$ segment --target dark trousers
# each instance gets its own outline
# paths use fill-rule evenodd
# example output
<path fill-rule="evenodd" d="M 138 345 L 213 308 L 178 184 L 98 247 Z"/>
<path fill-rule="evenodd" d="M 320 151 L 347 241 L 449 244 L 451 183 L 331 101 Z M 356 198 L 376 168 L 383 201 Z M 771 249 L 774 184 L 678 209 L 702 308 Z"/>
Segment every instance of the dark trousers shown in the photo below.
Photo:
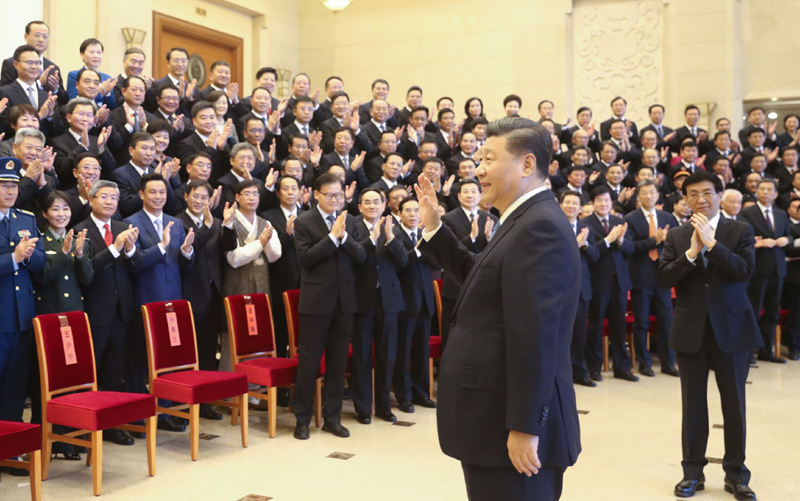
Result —
<path fill-rule="evenodd" d="M 448 339 L 450 326 L 451 321 L 456 302 L 456 299 L 447 298 L 443 296 L 442 299 L 442 317 L 441 321 L 442 351 L 443 351 Z"/>
<path fill-rule="evenodd" d="M 0 332 L 0 420 L 22 422 L 22 418 L 28 386 L 29 367 L 35 341 L 32 329 L 22 331 Z"/>
<path fill-rule="evenodd" d="M 608 294 L 595 294 L 589 303 L 588 316 L 586 355 L 587 365 L 590 372 L 600 372 L 602 368 L 603 356 L 603 319 L 608 317 L 609 337 L 614 374 L 631 371 L 631 360 L 625 345 L 626 327 L 625 316 L 627 305 L 627 291 L 619 291 L 615 284 L 616 292 Z"/>
<path fill-rule="evenodd" d="M 548 468 L 540 469 L 538 473 L 529 477 L 522 473 L 518 473 L 513 467 L 505 468 L 486 467 L 462 463 L 469 501 L 554 501 L 560 499 L 563 486 L 564 468 Z"/>
<path fill-rule="evenodd" d="M 355 409 L 359 415 L 370 416 L 372 403 L 372 383 L 373 349 L 374 344 L 375 388 L 376 411 L 385 414 L 391 413 L 390 393 L 397 350 L 397 312 L 373 311 L 357 314 L 354 321 L 353 340 L 353 354 L 350 383 Z"/>
<path fill-rule="evenodd" d="M 673 306 L 670 289 L 657 288 L 649 290 L 637 289 L 631 289 L 631 299 L 634 318 L 633 330 L 634 344 L 637 359 L 640 367 L 645 366 L 650 367 L 652 363 L 651 355 L 647 347 L 647 340 L 650 323 L 649 317 L 653 312 L 657 322 L 657 334 L 656 339 L 659 359 L 662 369 L 668 366 L 674 367 L 674 354 L 668 345 L 673 316 Z"/>
<path fill-rule="evenodd" d="M 781 295 L 783 283 L 783 278 L 774 273 L 774 274 L 762 276 L 756 275 L 751 278 L 748 289 L 748 295 L 754 311 L 758 319 L 759 326 L 764 344 L 760 351 L 767 353 L 772 350 L 776 328 L 779 320 Z"/>
<path fill-rule="evenodd" d="M 206 305 L 202 305 L 193 306 L 193 312 L 195 323 L 197 344 L 198 360 L 200 370 L 205 370 L 214 371 L 218 369 L 217 352 L 219 345 L 223 304 L 221 296 L 214 286 L 210 285 L 212 289 L 211 301 Z"/>
<path fill-rule="evenodd" d="M 782 339 L 782 343 L 786 345 L 789 350 L 800 350 L 800 284 L 786 282 L 783 287 L 782 300 L 782 307 L 789 311 L 786 328 L 783 330 Z"/>
<path fill-rule="evenodd" d="M 123 387 L 125 392 L 145 394 L 149 393 L 146 384 L 149 377 L 148 372 L 148 364 L 146 344 L 146 333 L 144 328 L 143 317 L 137 312 L 131 324 L 128 337 L 125 370 L 125 376 Z M 157 405 L 163 407 L 170 407 L 174 405 L 173 402 L 161 399 L 157 399 Z M 169 414 L 158 414 L 158 420 L 163 420 L 168 418 Z"/>
<path fill-rule="evenodd" d="M 682 404 L 682 442 L 684 479 L 699 479 L 706 464 L 706 452 L 709 430 L 709 423 L 707 393 L 709 370 L 713 368 L 720 396 L 724 423 L 724 438 L 725 450 L 722 465 L 726 474 L 734 484 L 749 484 L 750 473 L 744 464 L 745 456 L 746 428 L 745 385 L 749 370 L 750 351 L 727 353 L 722 352 L 716 341 L 710 321 L 706 318 L 706 327 L 702 345 L 699 352 L 694 354 L 676 352 L 676 358 L 680 368 Z"/>
<path fill-rule="evenodd" d="M 579 299 L 573 328 L 573 332 L 570 350 L 574 379 L 584 379 L 588 378 L 588 370 L 586 362 L 586 333 L 587 307 L 588 303 L 582 299 Z"/>
<path fill-rule="evenodd" d="M 309 425 L 313 412 L 313 402 L 315 391 L 315 381 L 320 371 L 320 365 L 323 353 L 325 353 L 324 402 L 323 416 L 326 423 L 339 424 L 344 390 L 344 381 L 353 322 L 353 316 L 344 314 L 338 303 L 333 315 L 316 315 L 300 314 L 300 338 L 298 344 L 299 362 L 292 400 L 293 411 L 299 423 Z"/>
<path fill-rule="evenodd" d="M 414 398 L 429 398 L 430 383 L 429 378 L 430 332 L 430 315 L 419 315 L 412 317 L 400 317 L 398 321 L 397 350 L 397 356 L 394 366 L 393 384 L 396 400 L 400 403 L 410 402 Z"/>
<path fill-rule="evenodd" d="M 123 391 L 124 387 L 126 360 L 128 348 L 128 338 L 130 326 L 123 318 L 118 304 L 111 323 L 106 326 L 91 326 L 93 343 L 95 355 L 99 388 L 104 391 Z"/>

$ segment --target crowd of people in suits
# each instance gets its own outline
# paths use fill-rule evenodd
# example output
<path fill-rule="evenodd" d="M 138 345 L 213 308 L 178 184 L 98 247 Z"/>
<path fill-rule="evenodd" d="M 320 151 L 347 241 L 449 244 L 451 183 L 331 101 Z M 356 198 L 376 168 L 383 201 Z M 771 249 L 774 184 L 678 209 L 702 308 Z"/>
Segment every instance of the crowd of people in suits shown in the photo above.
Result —
<path fill-rule="evenodd" d="M 293 75 L 289 99 L 276 98 L 277 71 L 267 66 L 258 70 L 251 95 L 243 96 L 227 62 L 218 60 L 209 67 L 210 84 L 204 88 L 187 77 L 189 51 L 176 46 L 165 53 L 169 73 L 158 80 L 146 75 L 144 51 L 134 48 L 125 51 L 117 77 L 103 72 L 103 43 L 90 37 L 79 46 L 84 66 L 67 74 L 43 55 L 50 41 L 49 27 L 39 20 L 25 26 L 25 43 L 1 64 L 0 123 L 6 138 L 0 145 L 0 270 L 0 292 L 9 313 L 0 319 L 0 419 L 21 421 L 26 394 L 32 395 L 33 420 L 37 420 L 37 373 L 30 322 L 36 314 L 84 310 L 90 317 L 101 389 L 146 392 L 146 353 L 140 305 L 183 298 L 193 303 L 200 369 L 231 370 L 221 300 L 232 294 L 268 293 L 272 303 L 278 356 L 288 356 L 288 330 L 282 292 L 299 288 L 300 365 L 291 403 L 297 419 L 295 438 L 307 439 L 319 361 L 325 360 L 325 431 L 344 437 L 350 433 L 341 423 L 342 399 L 350 392 L 360 424 L 370 424 L 375 368 L 375 417 L 395 422 L 390 396 L 392 387 L 400 412 L 414 412 L 414 405 L 437 407 L 429 397 L 428 338 L 440 323 L 444 346 L 460 287 L 449 275 L 443 275 L 441 320 L 436 322 L 433 280 L 442 276 L 440 268 L 416 249 L 421 239 L 419 207 L 411 189 L 422 175 L 434 185 L 443 221 L 470 251 L 480 253 L 494 235 L 500 214 L 483 200 L 477 175 L 488 123 L 480 97 L 467 99 L 462 116 L 451 97 L 439 97 L 431 107 L 423 105 L 423 90 L 415 85 L 406 90 L 405 103 L 389 104 L 389 82 L 376 78 L 367 102 L 351 99 L 341 78 L 329 76 L 321 93 L 304 73 Z M 614 377 L 636 382 L 626 341 L 627 317 L 633 316 L 633 342 L 639 374 L 654 377 L 651 352 L 658 355 L 661 373 L 679 376 L 668 340 L 674 312 L 671 289 L 658 284 L 658 265 L 669 231 L 687 222 L 692 214 L 681 186 L 688 176 L 700 171 L 712 173 L 723 183 L 722 216 L 751 223 L 756 239 L 756 267 L 747 292 L 764 340 L 758 359 L 784 363 L 772 350 L 781 304 L 790 312 L 783 339 L 792 360 L 800 358 L 800 256 L 794 237 L 800 234 L 800 179 L 797 166 L 800 116 L 787 115 L 781 134 L 760 107 L 748 111 L 748 124 L 733 137 L 731 120 L 718 118 L 713 132 L 699 128 L 700 108 L 686 105 L 683 126 L 673 129 L 663 124 L 664 106 L 649 106 L 649 124 L 640 128 L 626 116 L 626 100 L 619 96 L 610 102 L 610 117 L 596 126 L 591 108 L 579 107 L 574 121 L 554 122 L 554 104 L 547 99 L 538 103 L 536 121 L 550 131 L 553 147 L 548 183 L 572 225 L 582 258 L 582 284 L 572 343 L 573 381 L 591 387 L 602 379 L 604 330 L 609 336 Z M 506 116 L 527 116 L 520 97 L 512 94 L 503 100 Z M 180 418 L 160 416 L 159 429 L 184 431 Z M 105 438 L 122 445 L 134 443 L 131 436 L 114 429 Z M 203 406 L 202 418 L 223 419 L 211 406 Z M 80 457 L 72 447 L 62 443 L 64 458 Z M 352 356 L 350 384 L 344 380 L 348 356 Z M 282 393 L 279 404 L 288 405 L 289 393 Z"/>

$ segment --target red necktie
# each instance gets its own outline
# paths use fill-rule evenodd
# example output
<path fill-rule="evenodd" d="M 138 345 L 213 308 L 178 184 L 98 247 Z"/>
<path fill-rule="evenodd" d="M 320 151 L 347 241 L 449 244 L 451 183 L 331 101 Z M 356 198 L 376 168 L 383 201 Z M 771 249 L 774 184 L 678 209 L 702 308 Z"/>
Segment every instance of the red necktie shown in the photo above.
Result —
<path fill-rule="evenodd" d="M 651 213 L 649 216 L 649 237 L 656 237 L 657 231 L 657 227 L 654 215 Z M 659 257 L 658 249 L 651 249 L 648 254 L 652 261 L 657 261 Z"/>
<path fill-rule="evenodd" d="M 113 238 L 110 226 L 107 222 L 104 226 L 105 231 L 104 235 L 104 239 L 106 246 L 111 246 L 113 242 Z"/>

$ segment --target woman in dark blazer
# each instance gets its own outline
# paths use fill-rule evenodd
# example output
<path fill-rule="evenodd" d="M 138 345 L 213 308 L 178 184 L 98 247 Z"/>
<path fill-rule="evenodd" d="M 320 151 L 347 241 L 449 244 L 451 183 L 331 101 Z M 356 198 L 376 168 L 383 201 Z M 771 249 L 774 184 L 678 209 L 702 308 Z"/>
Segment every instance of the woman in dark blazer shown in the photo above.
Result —
<path fill-rule="evenodd" d="M 47 260 L 44 269 L 32 275 L 36 297 L 35 306 L 37 315 L 75 311 L 83 311 L 83 299 L 79 285 L 90 284 L 94 275 L 94 271 L 91 260 L 91 247 L 86 240 L 86 229 L 76 235 L 73 230 L 65 230 L 72 216 L 67 195 L 61 191 L 54 191 L 48 195 L 42 207 L 43 214 L 48 223 L 42 235 Z M 41 422 L 41 397 L 39 393 L 38 361 L 30 376 L 36 379 L 31 382 L 32 398 L 32 416 L 39 416 L 37 421 Z M 80 460 L 79 450 L 85 452 L 85 448 L 77 448 L 69 444 L 55 443 L 52 452 L 56 457 L 61 453 L 66 460 Z M 63 428 L 59 431 L 54 427 L 54 432 L 61 433 L 67 431 Z"/>

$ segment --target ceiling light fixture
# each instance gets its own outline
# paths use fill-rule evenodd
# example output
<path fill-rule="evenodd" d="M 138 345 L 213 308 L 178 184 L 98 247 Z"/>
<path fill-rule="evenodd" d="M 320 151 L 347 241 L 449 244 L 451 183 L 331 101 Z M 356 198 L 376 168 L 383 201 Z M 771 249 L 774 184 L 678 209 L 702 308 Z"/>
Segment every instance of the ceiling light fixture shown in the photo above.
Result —
<path fill-rule="evenodd" d="M 323 5 L 334 13 L 337 13 L 343 10 L 351 4 L 353 0 L 320 0 Z"/>

